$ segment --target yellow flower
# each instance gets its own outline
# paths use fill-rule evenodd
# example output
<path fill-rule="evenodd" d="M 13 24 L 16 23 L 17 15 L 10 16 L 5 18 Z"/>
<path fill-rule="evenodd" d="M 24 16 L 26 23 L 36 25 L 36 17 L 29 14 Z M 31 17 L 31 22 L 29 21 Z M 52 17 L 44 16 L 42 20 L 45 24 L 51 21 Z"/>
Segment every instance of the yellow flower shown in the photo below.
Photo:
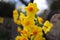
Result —
<path fill-rule="evenodd" d="M 14 39 L 17 40 L 28 40 L 28 38 L 24 36 L 18 36 Z"/>
<path fill-rule="evenodd" d="M 21 12 L 19 18 L 21 20 L 23 20 L 26 16 L 25 17 L 24 13 Z"/>
<path fill-rule="evenodd" d="M 19 33 L 22 31 L 20 27 L 18 27 L 17 30 Z"/>
<path fill-rule="evenodd" d="M 51 29 L 53 26 L 53 24 L 48 21 L 47 20 L 44 24 L 43 29 L 45 33 L 48 33 Z"/>
<path fill-rule="evenodd" d="M 35 29 L 33 31 L 33 35 L 37 35 L 39 32 L 41 36 L 43 35 L 42 28 L 40 27 L 35 27 Z"/>
<path fill-rule="evenodd" d="M 31 26 L 35 25 L 35 24 L 34 20 L 27 17 L 23 19 L 25 20 L 23 22 L 22 20 L 22 25 L 27 28 L 31 27 Z"/>
<path fill-rule="evenodd" d="M 20 35 L 24 36 L 28 36 L 27 35 L 28 30 L 24 30 L 20 33 L 23 33 Z"/>
<path fill-rule="evenodd" d="M 14 23 L 17 23 L 18 13 L 16 9 L 15 11 L 14 9 L 13 14 Z"/>
<path fill-rule="evenodd" d="M 15 40 L 21 40 L 21 36 L 16 36 Z"/>
<path fill-rule="evenodd" d="M 20 40 L 27 40 L 29 39 L 23 38 Z"/>
<path fill-rule="evenodd" d="M 19 11 L 15 10 L 13 12 L 13 18 L 16 19 L 18 18 L 18 12 Z"/>
<path fill-rule="evenodd" d="M 22 35 L 21 40 L 28 40 L 28 38 L 23 36 Z"/>
<path fill-rule="evenodd" d="M 30 37 L 31 33 L 29 30 L 30 29 L 25 29 L 27 28 L 23 29 L 22 34 L 20 35 L 27 37 L 31 38 Z"/>
<path fill-rule="evenodd" d="M 25 8 L 27 15 L 27 16 L 31 17 L 35 16 L 35 15 L 39 9 L 37 7 L 36 3 L 28 3 L 30 4 L 26 7 Z"/>
<path fill-rule="evenodd" d="M 42 30 L 38 30 L 37 28 L 37 31 L 34 31 L 39 33 L 36 34 L 36 32 L 35 35 L 34 34 L 31 36 L 31 40 L 45 40 L 44 36 L 43 38 L 43 34 Z"/>
<path fill-rule="evenodd" d="M 21 26 L 22 24 L 22 20 L 23 22 L 26 16 L 21 12 L 19 17 L 18 24 L 20 21 Z"/>
<path fill-rule="evenodd" d="M 32 34 L 36 36 L 39 32 L 42 36 L 43 35 L 42 30 L 42 28 L 35 25 L 29 28 L 30 30 L 29 29 L 30 34 Z"/>
<path fill-rule="evenodd" d="M 34 40 L 47 40 L 45 38 L 41 37 L 35 37 Z"/>
<path fill-rule="evenodd" d="M 38 20 L 41 25 L 44 21 L 43 18 L 39 17 L 38 16 Z"/>
<path fill-rule="evenodd" d="M 34 40 L 44 40 L 46 39 L 42 36 L 41 35 L 39 32 L 34 38 Z"/>

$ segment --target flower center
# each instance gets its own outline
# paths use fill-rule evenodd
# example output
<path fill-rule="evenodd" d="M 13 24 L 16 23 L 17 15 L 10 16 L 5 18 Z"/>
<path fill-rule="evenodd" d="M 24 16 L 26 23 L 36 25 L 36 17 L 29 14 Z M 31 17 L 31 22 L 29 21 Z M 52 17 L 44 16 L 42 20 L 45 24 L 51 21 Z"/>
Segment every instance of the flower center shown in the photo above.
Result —
<path fill-rule="evenodd" d="M 38 33 L 35 29 L 35 31 L 33 31 L 33 34 L 36 35 Z"/>
<path fill-rule="evenodd" d="M 28 25 L 31 23 L 28 21 L 27 20 L 25 24 Z"/>
<path fill-rule="evenodd" d="M 23 30 L 22 34 L 23 32 L 23 34 L 27 34 L 27 31 Z"/>
<path fill-rule="evenodd" d="M 33 11 L 33 7 L 29 7 L 28 9 L 30 12 Z"/>

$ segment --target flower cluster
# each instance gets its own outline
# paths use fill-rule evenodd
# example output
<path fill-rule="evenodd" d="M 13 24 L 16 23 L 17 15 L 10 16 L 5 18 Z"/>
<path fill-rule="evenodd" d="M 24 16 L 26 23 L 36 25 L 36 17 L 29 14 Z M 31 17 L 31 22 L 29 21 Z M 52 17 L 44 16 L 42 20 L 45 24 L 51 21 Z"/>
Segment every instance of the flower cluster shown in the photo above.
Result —
<path fill-rule="evenodd" d="M 20 28 L 20 26 L 17 28 L 17 32 L 20 34 L 17 36 L 16 36 L 15 40 L 46 40 L 44 36 L 43 38 L 44 33 L 45 33 L 46 34 L 50 31 L 53 26 L 54 25 L 47 20 L 44 22 L 43 18 L 36 16 L 36 12 L 37 13 L 39 9 L 37 7 L 36 3 L 28 3 L 30 4 L 26 7 L 25 8 L 26 14 L 24 15 L 21 11 L 19 15 L 18 16 L 18 11 L 16 10 L 13 11 L 13 18 L 15 23 L 19 25 L 21 25 L 22 25 L 22 27 L 23 29 Z M 43 30 L 44 32 L 43 34 Z"/>

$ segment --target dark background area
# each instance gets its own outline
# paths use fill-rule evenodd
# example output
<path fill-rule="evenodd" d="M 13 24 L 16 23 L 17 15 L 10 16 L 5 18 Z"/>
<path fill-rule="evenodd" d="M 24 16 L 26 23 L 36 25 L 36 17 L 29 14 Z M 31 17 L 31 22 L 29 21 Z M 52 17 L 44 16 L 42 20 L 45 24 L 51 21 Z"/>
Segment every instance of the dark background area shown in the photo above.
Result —
<path fill-rule="evenodd" d="M 47 17 L 47 21 L 48 19 L 50 22 L 50 20 L 54 14 L 56 14 L 60 12 L 60 0 L 56 1 L 52 1 L 54 2 L 50 5 L 50 11 Z"/>
<path fill-rule="evenodd" d="M 15 10 L 15 4 L 8 3 L 4 2 L 0 2 L 0 17 L 7 17 L 12 18 L 13 14 L 12 16 L 13 13 L 14 8 Z"/>

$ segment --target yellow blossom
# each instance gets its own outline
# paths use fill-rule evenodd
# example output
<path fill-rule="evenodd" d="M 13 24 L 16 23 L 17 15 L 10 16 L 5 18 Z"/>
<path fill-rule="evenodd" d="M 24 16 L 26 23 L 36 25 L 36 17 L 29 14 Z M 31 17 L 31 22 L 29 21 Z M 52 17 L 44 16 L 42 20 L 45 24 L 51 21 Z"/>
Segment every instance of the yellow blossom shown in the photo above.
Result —
<path fill-rule="evenodd" d="M 15 40 L 21 40 L 21 36 L 16 36 Z"/>
<path fill-rule="evenodd" d="M 17 10 L 14 10 L 13 13 L 13 18 L 16 19 L 18 18 L 18 14 Z"/>
<path fill-rule="evenodd" d="M 25 17 L 24 13 L 21 12 L 19 18 L 21 20 L 23 20 L 26 16 Z"/>
<path fill-rule="evenodd" d="M 28 40 L 28 38 L 24 36 L 18 36 L 14 39 L 17 40 Z"/>
<path fill-rule="evenodd" d="M 41 25 L 44 21 L 43 18 L 39 17 L 38 16 L 38 20 Z"/>
<path fill-rule="evenodd" d="M 27 40 L 29 39 L 23 38 L 20 40 Z"/>
<path fill-rule="evenodd" d="M 35 27 L 35 29 L 33 31 L 33 35 L 37 35 L 39 32 L 41 36 L 43 35 L 42 28 L 40 27 Z"/>
<path fill-rule="evenodd" d="M 45 33 L 48 33 L 51 29 L 53 26 L 53 24 L 48 21 L 47 20 L 44 24 L 43 29 Z"/>
<path fill-rule="evenodd" d="M 20 23 L 22 26 L 22 22 L 26 16 L 21 12 L 19 16 Z"/>
<path fill-rule="evenodd" d="M 32 34 L 31 30 L 28 30 L 31 28 L 25 28 L 24 26 L 24 28 L 21 35 L 26 36 L 24 37 L 29 37 L 29 39 L 31 34 Z"/>
<path fill-rule="evenodd" d="M 19 33 L 22 31 L 20 27 L 18 27 L 17 30 Z"/>
<path fill-rule="evenodd" d="M 26 7 L 25 8 L 27 16 L 31 17 L 35 16 L 35 15 L 39 9 L 37 7 L 36 3 L 28 3 L 30 4 Z"/>
<path fill-rule="evenodd" d="M 43 35 L 42 28 L 35 25 L 31 27 L 29 27 L 29 31 L 31 35 L 32 34 L 36 36 L 39 32 L 42 36 Z"/>
<path fill-rule="evenodd" d="M 35 25 L 35 23 L 33 19 L 29 19 L 27 16 L 24 20 L 23 22 L 22 20 L 22 24 L 23 26 L 28 28 L 34 25 Z"/>
<path fill-rule="evenodd" d="M 39 32 L 35 37 L 34 35 L 34 40 L 44 40 L 46 39 L 42 36 L 41 35 Z"/>
<path fill-rule="evenodd" d="M 21 40 L 28 40 L 28 38 L 24 36 L 23 37 L 22 35 Z"/>
<path fill-rule="evenodd" d="M 28 36 L 27 35 L 28 30 L 24 30 L 20 33 L 23 33 L 20 35 L 24 36 Z"/>
<path fill-rule="evenodd" d="M 14 9 L 13 14 L 14 23 L 17 23 L 18 13 L 16 9 L 15 11 Z"/>

